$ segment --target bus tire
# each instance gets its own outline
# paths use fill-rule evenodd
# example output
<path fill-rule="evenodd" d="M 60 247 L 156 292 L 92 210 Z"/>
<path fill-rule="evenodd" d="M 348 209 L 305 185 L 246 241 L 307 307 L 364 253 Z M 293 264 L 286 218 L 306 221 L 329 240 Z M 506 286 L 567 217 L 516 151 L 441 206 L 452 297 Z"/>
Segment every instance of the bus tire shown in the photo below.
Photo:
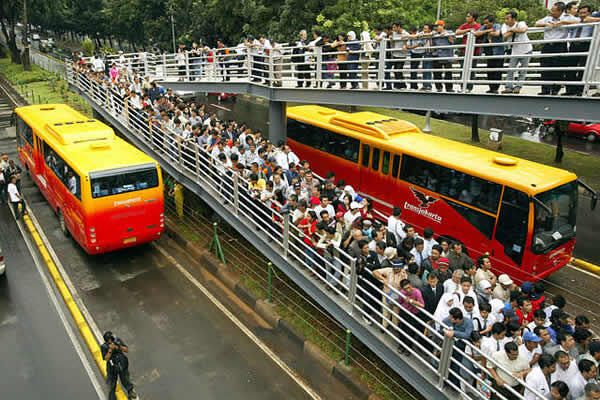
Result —
<path fill-rule="evenodd" d="M 58 209 L 57 212 L 58 212 L 58 216 L 60 228 L 64 235 L 67 237 L 69 236 L 69 232 L 67 226 L 66 227 L 66 222 L 64 218 L 64 216 L 60 209 Z"/>

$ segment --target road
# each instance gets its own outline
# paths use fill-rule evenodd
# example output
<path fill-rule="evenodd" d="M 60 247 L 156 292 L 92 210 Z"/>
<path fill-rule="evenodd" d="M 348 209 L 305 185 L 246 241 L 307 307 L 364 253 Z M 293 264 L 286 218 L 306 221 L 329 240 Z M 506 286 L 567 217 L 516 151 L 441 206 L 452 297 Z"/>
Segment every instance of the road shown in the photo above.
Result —
<path fill-rule="evenodd" d="M 28 175 L 24 175 L 22 185 L 22 192 L 91 316 L 101 331 L 111 330 L 128 344 L 132 379 L 142 400 L 186 398 L 193 394 L 195 398 L 212 399 L 311 399 L 305 388 L 305 379 L 325 398 L 340 396 L 345 399 L 355 398 L 347 389 L 312 364 L 306 364 L 301 358 L 302 353 L 293 350 L 294 344 L 276 335 L 274 330 L 236 298 L 222 289 L 216 280 L 207 275 L 182 253 L 178 254 L 172 242 L 166 238 L 159 240 L 158 245 L 174 256 L 199 282 L 207 287 L 258 337 L 279 353 L 281 358 L 303 373 L 301 378 L 294 378 L 287 374 L 218 308 L 154 245 L 147 245 L 99 256 L 89 256 L 70 238 L 65 237 L 60 230 L 56 216 Z M 0 153 L 7 153 L 14 159 L 14 141 L 0 141 Z M 37 324 L 32 329 L 36 335 L 45 335 L 44 325 Z M 60 396 L 67 399 L 93 398 L 89 396 Z M 53 335 L 46 340 L 55 340 Z"/>
<path fill-rule="evenodd" d="M 3 249 L 7 267 L 6 276 L 0 277 L 0 384 L 3 399 L 17 398 L 24 400 L 51 399 L 90 399 L 99 398 L 83 365 L 44 283 L 33 258 L 7 206 L 3 204 L 0 208 L 0 243 Z M 58 305 L 65 316 L 70 317 L 59 296 Z"/>

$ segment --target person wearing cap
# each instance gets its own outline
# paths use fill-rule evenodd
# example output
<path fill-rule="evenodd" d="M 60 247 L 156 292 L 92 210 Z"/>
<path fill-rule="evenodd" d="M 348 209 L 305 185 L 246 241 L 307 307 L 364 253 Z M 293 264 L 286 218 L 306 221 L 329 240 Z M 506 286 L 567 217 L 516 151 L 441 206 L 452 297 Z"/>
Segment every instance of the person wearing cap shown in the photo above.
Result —
<path fill-rule="evenodd" d="M 533 367 L 537 363 L 539 358 L 542 354 L 542 350 L 539 344 L 542 340 L 542 339 L 533 333 L 528 331 L 524 333 L 523 338 L 523 343 L 519 347 L 519 351 L 526 356 L 529 361 L 530 366 Z"/>
<path fill-rule="evenodd" d="M 550 378 L 556 369 L 556 362 L 552 356 L 545 354 L 538 356 L 537 365 L 533 367 L 530 373 L 525 378 L 526 387 L 524 393 L 524 400 L 539 400 L 538 395 L 534 393 L 534 391 L 543 395 L 550 399 Z"/>
<path fill-rule="evenodd" d="M 510 293 L 514 288 L 514 284 L 511 278 L 506 274 L 501 274 L 498 278 L 498 284 L 494 288 L 492 292 L 492 297 L 502 300 L 504 302 L 508 302 L 510 298 Z"/>
<path fill-rule="evenodd" d="M 389 326 L 391 315 L 391 322 L 395 327 L 398 323 L 398 319 L 397 316 L 399 312 L 399 306 L 396 302 L 398 295 L 391 288 L 395 289 L 398 293 L 401 289 L 400 283 L 407 278 L 407 272 L 402 268 L 394 268 L 389 266 L 373 270 L 373 276 L 379 281 L 383 283 L 383 290 L 382 303 L 384 303 L 382 324 L 385 329 Z M 390 265 L 396 254 L 394 248 L 388 248 L 383 252 L 389 262 L 387 265 Z"/>
<path fill-rule="evenodd" d="M 438 91 L 441 91 L 445 85 L 446 92 L 453 92 L 452 73 L 451 69 L 454 55 L 454 48 L 437 48 L 435 47 L 450 46 L 454 45 L 455 38 L 453 32 L 445 29 L 445 23 L 442 19 L 435 22 L 435 29 L 436 33 L 432 39 L 432 45 L 435 49 L 434 55 L 433 68 L 437 70 L 434 74 L 435 86 Z M 442 79 L 448 81 L 444 83 L 440 82 Z M 444 73 L 440 72 L 445 69 Z"/>
<path fill-rule="evenodd" d="M 360 217 L 360 209 L 362 208 L 362 204 L 354 201 L 350 204 L 350 210 L 344 214 L 344 220 L 346 227 L 350 227 L 356 219 Z"/>

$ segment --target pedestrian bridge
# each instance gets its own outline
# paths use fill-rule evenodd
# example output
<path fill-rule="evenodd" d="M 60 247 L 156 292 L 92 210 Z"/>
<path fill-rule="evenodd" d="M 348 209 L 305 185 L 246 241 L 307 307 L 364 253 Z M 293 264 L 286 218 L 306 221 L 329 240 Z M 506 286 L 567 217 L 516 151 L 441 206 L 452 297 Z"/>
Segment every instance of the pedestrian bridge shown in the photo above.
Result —
<path fill-rule="evenodd" d="M 332 47 L 307 44 L 290 47 L 267 42 L 257 47 L 238 46 L 234 48 L 208 49 L 202 51 L 158 55 L 143 53 L 107 57 L 107 62 L 130 68 L 142 77 L 147 76 L 176 91 L 219 93 L 245 93 L 273 101 L 271 123 L 275 125 L 284 118 L 280 115 L 286 109 L 276 104 L 297 103 L 369 106 L 455 113 L 482 114 L 582 121 L 599 121 L 600 116 L 598 112 L 600 85 L 600 23 L 574 25 L 555 29 L 581 29 L 586 34 L 558 40 L 543 40 L 543 28 L 528 29 L 529 41 L 519 43 L 532 45 L 533 51 L 525 57 L 527 64 L 512 65 L 511 42 L 491 43 L 471 33 L 456 37 L 453 44 L 439 45 L 434 35 L 433 46 L 424 48 L 421 53 L 408 54 L 400 49 L 405 41 L 362 41 L 348 42 Z M 564 51 L 548 53 L 547 47 L 550 43 Z M 508 88 L 514 88 L 510 93 L 502 93 Z"/>
<path fill-rule="evenodd" d="M 381 289 L 371 278 L 369 269 L 357 270 L 357 260 L 342 252 L 334 259 L 325 259 L 302 241 L 303 233 L 290 222 L 289 215 L 262 207 L 261 203 L 254 200 L 245 180 L 236 174 L 231 175 L 221 172 L 207 154 L 194 142 L 184 142 L 173 132 L 153 124 L 144 113 L 138 112 L 115 91 L 84 73 L 67 68 L 69 86 L 91 104 L 96 114 L 101 116 L 139 148 L 159 161 L 164 170 L 200 197 L 229 224 L 241 234 L 301 288 L 427 399 L 455 399 L 462 393 L 469 391 L 485 400 L 475 386 L 477 382 L 488 385 L 460 361 L 467 356 L 465 347 L 473 346 L 468 342 L 459 342 L 435 329 L 435 325 L 446 326 L 422 309 L 424 320 L 408 317 L 403 307 L 395 308 L 381 301 L 384 295 Z M 381 325 L 383 309 L 399 318 L 399 326 L 391 325 L 385 328 Z M 515 399 L 523 399 L 522 394 L 512 391 Z M 398 346 L 411 354 L 402 355 L 397 350 Z M 281 222 L 277 225 L 271 224 L 272 218 Z M 401 300 L 405 296 L 393 290 Z M 536 393 L 542 400 L 544 395 Z"/>

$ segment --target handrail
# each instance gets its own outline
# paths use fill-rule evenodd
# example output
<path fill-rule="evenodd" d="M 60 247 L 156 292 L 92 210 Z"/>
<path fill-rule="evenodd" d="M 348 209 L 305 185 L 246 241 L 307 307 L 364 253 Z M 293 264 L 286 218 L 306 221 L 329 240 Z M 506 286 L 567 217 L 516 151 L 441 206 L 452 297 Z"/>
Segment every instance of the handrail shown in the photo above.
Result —
<path fill-rule="evenodd" d="M 226 48 L 204 48 L 196 53 L 189 50 L 179 53 L 154 54 L 142 52 L 108 56 L 106 62 L 114 63 L 139 75 L 148 76 L 155 80 L 191 82 L 251 81 L 255 84 L 274 88 L 300 86 L 332 87 L 339 84 L 340 89 L 351 87 L 366 90 L 406 90 L 404 86 L 429 90 L 435 85 L 437 89 L 451 91 L 456 84 L 462 93 L 468 93 L 474 88 L 489 86 L 492 93 L 477 92 L 478 95 L 496 95 L 498 85 L 505 85 L 513 95 L 513 88 L 542 87 L 542 94 L 551 87 L 549 95 L 564 86 L 569 94 L 591 99 L 593 94 L 590 89 L 600 83 L 600 46 L 598 46 L 600 23 L 585 23 L 558 27 L 569 30 L 587 26 L 592 29 L 592 36 L 547 40 L 539 37 L 547 28 L 529 27 L 526 33 L 536 38 L 517 42 L 482 43 L 472 32 L 462 35 L 448 35 L 456 38 L 453 44 L 422 47 L 413 52 L 393 45 L 411 40 L 431 39 L 435 41 L 442 36 L 425 36 L 421 34 L 395 39 L 344 42 L 330 52 L 313 44 L 302 46 L 275 45 L 264 49 L 252 49 L 243 44 Z M 518 56 L 529 61 L 525 65 L 509 64 L 513 58 L 510 49 L 516 45 L 529 45 L 534 47 L 533 53 Z M 555 53 L 545 53 L 539 49 L 549 43 L 563 43 L 565 48 L 579 43 L 579 50 Z M 488 54 L 488 48 L 502 47 L 509 54 Z M 492 61 L 504 60 L 506 65 L 481 65 Z M 553 59 L 560 60 L 560 65 L 547 65 Z M 350 45 L 358 49 L 347 50 Z"/>

